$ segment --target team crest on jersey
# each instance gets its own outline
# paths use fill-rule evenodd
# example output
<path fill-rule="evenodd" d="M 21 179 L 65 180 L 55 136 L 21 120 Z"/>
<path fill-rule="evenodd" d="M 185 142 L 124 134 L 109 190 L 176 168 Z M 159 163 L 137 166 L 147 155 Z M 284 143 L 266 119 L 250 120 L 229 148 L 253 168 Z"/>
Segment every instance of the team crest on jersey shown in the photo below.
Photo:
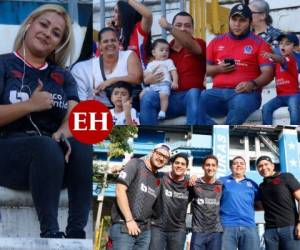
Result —
<path fill-rule="evenodd" d="M 253 187 L 253 184 L 249 181 L 247 181 L 247 186 L 251 188 Z"/>
<path fill-rule="evenodd" d="M 22 79 L 23 75 L 23 72 L 22 72 L 15 70 L 10 71 L 12 72 L 13 76 L 13 77 L 17 78 Z"/>
<path fill-rule="evenodd" d="M 214 191 L 214 192 L 219 193 L 221 192 L 221 187 L 219 186 L 215 186 Z"/>
<path fill-rule="evenodd" d="M 244 48 L 244 54 L 252 54 L 253 50 L 252 46 L 250 45 L 246 45 Z"/>
<path fill-rule="evenodd" d="M 160 186 L 160 179 L 158 177 L 156 180 L 156 186 Z"/>
<path fill-rule="evenodd" d="M 121 171 L 119 175 L 119 178 L 124 179 L 126 178 L 127 174 L 126 172 L 122 171 Z"/>
<path fill-rule="evenodd" d="M 278 177 L 276 177 L 276 178 L 272 180 L 272 183 L 275 185 L 279 185 L 281 182 L 280 178 Z"/>
<path fill-rule="evenodd" d="M 63 75 L 57 72 L 54 72 L 50 74 L 50 76 L 57 84 L 62 85 L 64 83 L 64 79 Z"/>

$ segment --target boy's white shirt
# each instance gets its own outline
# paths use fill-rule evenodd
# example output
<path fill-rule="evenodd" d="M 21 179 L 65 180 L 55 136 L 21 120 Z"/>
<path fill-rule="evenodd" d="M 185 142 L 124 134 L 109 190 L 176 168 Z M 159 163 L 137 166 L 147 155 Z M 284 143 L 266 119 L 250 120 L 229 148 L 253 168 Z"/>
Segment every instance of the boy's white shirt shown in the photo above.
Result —
<path fill-rule="evenodd" d="M 119 113 L 116 113 L 114 109 L 110 109 L 111 115 L 112 113 L 113 120 L 113 124 L 116 125 L 126 125 L 126 123 L 125 112 L 123 111 Z M 131 108 L 131 116 L 132 120 L 136 125 L 140 125 L 140 124 L 137 112 L 134 108 Z"/>

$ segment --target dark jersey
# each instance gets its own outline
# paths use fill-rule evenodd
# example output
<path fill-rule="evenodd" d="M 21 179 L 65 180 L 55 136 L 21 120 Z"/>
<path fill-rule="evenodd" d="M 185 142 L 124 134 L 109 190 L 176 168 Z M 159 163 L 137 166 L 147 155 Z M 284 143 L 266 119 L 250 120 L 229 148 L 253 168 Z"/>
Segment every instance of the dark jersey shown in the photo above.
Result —
<path fill-rule="evenodd" d="M 222 184 L 218 181 L 212 184 L 209 184 L 202 181 L 202 179 L 198 179 L 196 184 L 193 188 L 193 192 L 192 211 L 193 218 L 192 219 L 192 228 L 194 232 L 222 232 L 222 227 L 220 221 L 220 217 L 219 213 L 220 209 L 220 201 L 222 193 Z"/>
<path fill-rule="evenodd" d="M 161 192 L 155 206 L 155 215 L 152 224 L 160 227 L 164 231 L 185 231 L 186 227 L 185 219 L 186 217 L 187 207 L 191 197 L 188 186 L 188 181 L 186 177 L 183 181 L 177 182 L 170 178 L 169 173 L 165 173 L 162 178 L 161 187 Z"/>
<path fill-rule="evenodd" d="M 46 65 L 39 69 L 33 67 L 24 62 L 21 57 L 14 53 L 0 55 L 0 104 L 12 104 L 28 100 L 38 85 L 38 78 L 43 82 L 43 91 L 51 92 L 54 103 L 51 109 L 39 112 L 32 113 L 31 118 L 40 130 L 51 134 L 57 130 L 66 114 L 68 106 L 67 101 L 72 100 L 79 101 L 76 83 L 75 81 L 69 72 L 58 66 L 51 64 Z M 30 130 L 35 130 L 27 115 L 1 128 L 0 129 L 1 131 L 12 132 L 18 132 Z"/>
<path fill-rule="evenodd" d="M 270 177 L 264 178 L 263 182 L 259 185 L 259 189 L 265 213 L 266 228 L 270 228 L 292 226 L 296 225 L 298 220 L 298 214 L 296 206 L 295 199 L 293 196 L 294 191 L 300 189 L 300 184 L 291 173 L 278 173 Z"/>
<path fill-rule="evenodd" d="M 117 182 L 125 185 L 128 187 L 127 191 L 127 195 L 131 212 L 133 217 L 138 223 L 143 224 L 147 224 L 150 220 L 152 216 L 153 212 L 153 206 L 159 194 L 160 190 L 160 180 L 157 175 L 150 171 L 146 166 L 143 160 L 139 159 L 131 159 L 126 165 L 123 171 L 120 172 Z M 112 209 L 112 222 L 115 223 L 124 221 L 124 217 L 119 208 L 116 202 L 115 202 Z"/>

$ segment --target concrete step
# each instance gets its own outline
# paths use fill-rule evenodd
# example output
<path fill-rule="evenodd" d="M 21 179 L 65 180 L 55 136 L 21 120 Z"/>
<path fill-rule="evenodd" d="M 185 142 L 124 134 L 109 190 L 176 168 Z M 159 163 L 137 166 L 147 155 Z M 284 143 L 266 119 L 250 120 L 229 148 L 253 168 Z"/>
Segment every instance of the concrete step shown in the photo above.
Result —
<path fill-rule="evenodd" d="M 40 234 L 40 230 L 39 223 L 36 211 L 33 205 L 32 197 L 30 193 L 25 191 L 18 191 L 1 187 L 0 188 L 0 237 L 8 237 L 37 238 Z M 58 214 L 58 220 L 60 227 L 60 231 L 64 231 L 66 227 L 67 223 L 68 213 L 68 200 L 67 191 L 65 190 L 61 192 L 60 199 Z M 92 221 L 92 210 L 89 216 L 88 224 L 85 229 L 87 238 L 91 240 L 93 236 Z"/>
<path fill-rule="evenodd" d="M 29 206 L 29 207 L 33 206 L 33 202 L 32 197 L 30 192 L 26 191 L 22 191 L 10 189 L 3 187 L 0 186 L 0 207 L 3 206 L 13 206 L 11 207 L 18 206 L 25 206 L 23 207 Z M 62 207 L 68 207 L 68 197 L 67 190 L 62 190 L 61 194 L 60 195 L 60 201 L 59 206 Z"/>
<path fill-rule="evenodd" d="M 92 250 L 93 245 L 92 240 L 65 239 L 51 239 L 29 238 L 0 238 L 0 250 Z"/>

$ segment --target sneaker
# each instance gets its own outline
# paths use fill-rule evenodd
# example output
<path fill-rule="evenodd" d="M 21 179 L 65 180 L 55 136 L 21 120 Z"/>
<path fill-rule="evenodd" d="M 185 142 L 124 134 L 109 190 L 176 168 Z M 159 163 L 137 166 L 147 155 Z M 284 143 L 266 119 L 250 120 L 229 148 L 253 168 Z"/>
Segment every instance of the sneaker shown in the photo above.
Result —
<path fill-rule="evenodd" d="M 164 120 L 166 117 L 166 113 L 164 111 L 160 111 L 158 114 L 158 120 Z"/>
<path fill-rule="evenodd" d="M 46 233 L 41 233 L 40 236 L 42 238 L 66 238 L 66 236 L 64 232 L 44 232 Z"/>
<path fill-rule="evenodd" d="M 86 234 L 85 231 L 81 230 L 73 230 L 75 231 L 70 230 L 72 231 L 67 231 L 66 234 L 66 238 L 80 239 L 84 239 L 86 238 Z"/>

